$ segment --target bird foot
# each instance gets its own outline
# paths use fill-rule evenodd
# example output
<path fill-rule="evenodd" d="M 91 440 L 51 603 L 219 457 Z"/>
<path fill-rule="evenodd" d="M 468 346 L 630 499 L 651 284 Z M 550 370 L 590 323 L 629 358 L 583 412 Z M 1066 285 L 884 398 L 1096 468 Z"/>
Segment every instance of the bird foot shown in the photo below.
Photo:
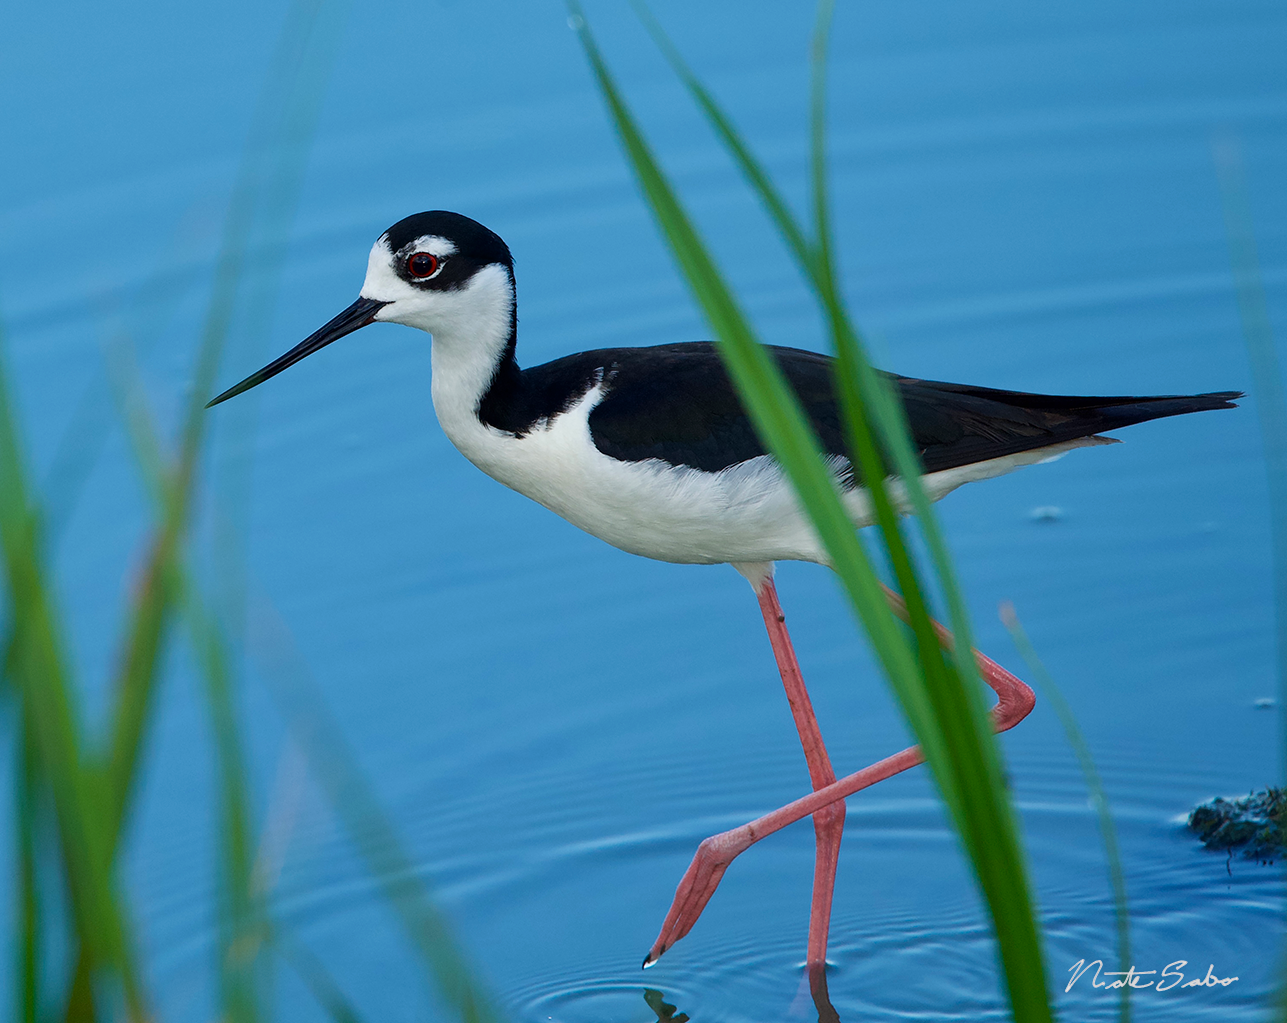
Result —
<path fill-rule="evenodd" d="M 691 930 L 715 891 L 727 868 L 734 858 L 756 841 L 755 833 L 749 824 L 709 837 L 701 842 L 688 869 L 681 880 L 658 937 L 642 963 L 645 969 L 651 966 L 671 947 Z"/>

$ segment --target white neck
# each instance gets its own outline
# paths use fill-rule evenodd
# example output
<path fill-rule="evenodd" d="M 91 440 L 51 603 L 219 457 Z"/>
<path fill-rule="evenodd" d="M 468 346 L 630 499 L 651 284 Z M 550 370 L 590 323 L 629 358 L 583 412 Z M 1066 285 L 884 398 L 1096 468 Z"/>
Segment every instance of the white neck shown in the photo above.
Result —
<path fill-rule="evenodd" d="M 512 278 L 502 265 L 490 265 L 477 272 L 465 288 L 453 293 L 450 308 L 435 310 L 432 326 L 419 323 L 412 324 L 432 332 L 432 398 L 438 418 L 449 438 L 469 457 L 468 437 L 481 427 L 477 416 L 479 404 L 505 354 L 510 334 L 515 298 Z"/>

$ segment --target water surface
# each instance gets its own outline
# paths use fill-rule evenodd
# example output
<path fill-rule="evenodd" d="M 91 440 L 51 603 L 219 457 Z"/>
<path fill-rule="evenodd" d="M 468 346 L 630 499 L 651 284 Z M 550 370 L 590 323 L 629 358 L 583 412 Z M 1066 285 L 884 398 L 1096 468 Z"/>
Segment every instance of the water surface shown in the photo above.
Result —
<path fill-rule="evenodd" d="M 450 447 L 431 414 L 428 339 L 402 327 L 372 326 L 259 389 L 247 536 L 255 590 L 279 609 L 353 748 L 484 978 L 518 1020 L 651 1021 L 647 987 L 696 1021 L 810 1019 L 817 1013 L 800 988 L 812 863 L 812 829 L 797 824 L 741 857 L 695 930 L 646 975 L 638 970 L 697 842 L 804 793 L 808 777 L 750 590 L 731 569 L 660 565 L 617 552 L 487 479 Z M 836 27 L 831 116 L 837 232 L 848 295 L 884 366 L 912 375 L 1055 393 L 1172 393 L 1249 388 L 1211 151 L 1213 132 L 1240 139 L 1274 324 L 1284 333 L 1287 14 L 1269 2 L 1093 4 L 1071 7 L 923 2 L 842 9 Z M 1274 692 L 1266 490 L 1254 407 L 1135 426 L 1123 441 L 956 493 L 939 506 L 986 651 L 1020 668 L 994 609 L 1010 598 L 1077 714 L 1104 777 L 1121 833 L 1139 969 L 1180 961 L 1241 979 L 1227 988 L 1140 994 L 1140 1020 L 1258 1020 L 1271 987 L 1282 912 L 1280 871 L 1204 853 L 1176 822 L 1197 800 L 1263 787 L 1277 772 L 1275 715 L 1253 705 Z M 650 344 L 708 336 L 643 209 L 558 4 L 363 5 L 344 21 L 273 315 L 240 327 L 220 381 L 232 384 L 353 300 L 373 237 L 406 213 L 458 209 L 502 233 L 518 259 L 521 361 L 528 365 L 587 347 Z M 174 9 L 145 2 L 111 12 L 90 4 L 11 12 L 0 73 L 10 157 L 0 170 L 0 285 L 22 408 L 37 469 L 46 468 L 115 327 L 143 322 L 143 373 L 164 422 L 173 424 L 189 374 L 225 202 L 285 8 L 280 4 Z M 831 997 L 845 1020 L 1004 1018 L 985 915 L 925 772 L 916 770 L 851 799 L 832 933 Z M 213 1014 L 212 761 L 199 684 L 181 648 L 165 687 L 126 869 L 164 1019 L 203 1020 Z M 370 1019 L 434 1018 L 434 1004 L 382 901 L 310 782 L 296 783 L 281 714 L 253 663 L 243 696 L 260 811 L 293 821 L 275 907 Z M 631 98 L 768 341 L 822 347 L 809 297 L 745 190 L 624 5 L 602 3 L 589 12 Z M 1114 924 L 1100 841 L 1075 762 L 1047 705 L 1003 740 L 1059 991 L 1076 960 L 1112 957 Z M 662 4 L 656 12 L 795 199 L 803 198 L 808 8 Z M 57 562 L 79 668 L 98 703 L 148 510 L 122 435 L 113 430 L 70 522 Z M 778 574 L 784 604 L 836 769 L 852 770 L 907 744 L 906 731 L 826 570 L 787 564 Z M 1115 999 L 1082 983 L 1058 999 L 1070 1019 L 1110 1019 Z M 298 980 L 282 969 L 274 994 L 280 1019 L 322 1018 Z M 225 429 L 220 463 L 245 452 Z"/>

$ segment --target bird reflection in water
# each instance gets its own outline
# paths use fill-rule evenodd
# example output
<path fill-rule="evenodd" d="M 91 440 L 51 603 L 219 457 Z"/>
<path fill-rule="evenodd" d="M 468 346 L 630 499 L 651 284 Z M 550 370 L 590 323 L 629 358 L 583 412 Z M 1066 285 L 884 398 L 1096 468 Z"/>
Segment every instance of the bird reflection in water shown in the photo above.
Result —
<path fill-rule="evenodd" d="M 825 966 L 821 968 L 811 967 L 807 968 L 808 980 L 811 995 L 818 1013 L 818 1023 L 840 1023 L 840 1017 L 829 999 Z"/>
<path fill-rule="evenodd" d="M 841 1023 L 839 1016 L 829 999 L 825 969 L 808 969 L 809 991 L 818 1014 L 818 1023 Z M 655 1023 L 687 1023 L 691 1019 L 687 1013 L 676 1011 L 678 1007 L 665 1001 L 664 993 L 655 989 L 645 989 L 643 993 L 644 999 L 648 1006 L 657 1017 Z"/>
<path fill-rule="evenodd" d="M 665 1002 L 663 992 L 655 989 L 645 989 L 643 993 L 645 1001 L 649 1007 L 657 1016 L 655 1023 L 686 1023 L 691 1018 L 685 1013 L 681 1012 L 676 1015 L 676 1006 Z"/>

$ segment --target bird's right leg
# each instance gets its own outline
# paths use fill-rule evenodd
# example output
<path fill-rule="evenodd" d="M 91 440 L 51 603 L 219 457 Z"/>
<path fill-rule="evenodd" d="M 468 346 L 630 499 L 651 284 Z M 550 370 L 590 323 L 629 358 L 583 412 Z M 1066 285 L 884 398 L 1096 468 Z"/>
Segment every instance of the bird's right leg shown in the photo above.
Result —
<path fill-rule="evenodd" d="M 741 827 L 707 838 L 701 844 L 679 886 L 658 938 L 644 962 L 647 967 L 690 931 L 713 894 L 725 871 L 734 858 L 757 841 L 833 803 L 923 762 L 920 746 L 913 746 L 841 779 Z M 1029 686 L 976 649 L 975 658 L 984 681 L 997 693 L 998 701 L 991 711 L 996 731 L 1005 731 L 1017 724 L 1031 711 L 1036 699 Z M 895 612 L 905 619 L 906 609 L 901 597 L 886 588 L 886 594 Z M 935 621 L 935 629 L 944 648 L 950 650 L 954 642 L 951 632 Z"/>

